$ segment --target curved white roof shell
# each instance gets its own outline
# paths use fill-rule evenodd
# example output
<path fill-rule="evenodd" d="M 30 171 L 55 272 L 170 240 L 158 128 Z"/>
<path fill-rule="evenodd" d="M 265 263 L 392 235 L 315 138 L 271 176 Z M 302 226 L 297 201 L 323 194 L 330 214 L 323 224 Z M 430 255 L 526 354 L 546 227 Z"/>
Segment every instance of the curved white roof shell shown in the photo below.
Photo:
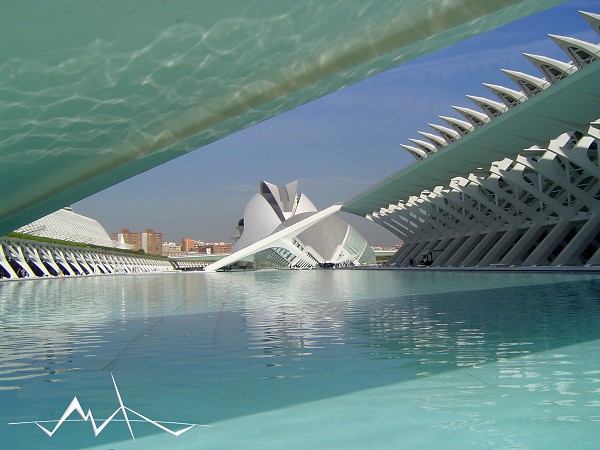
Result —
<path fill-rule="evenodd" d="M 443 116 L 438 117 L 443 120 L 455 129 L 460 135 L 464 135 L 470 133 L 474 128 L 472 124 L 463 120 L 451 117 Z"/>
<path fill-rule="evenodd" d="M 528 97 L 535 95 L 550 86 L 550 83 L 544 79 L 524 73 L 516 71 L 501 69 L 501 71 L 507 75 L 526 95 Z"/>
<path fill-rule="evenodd" d="M 559 4 L 561 0 L 449 0 L 444 2 L 415 0 L 355 0 L 324 2 L 234 0 L 226 2 L 181 0 L 174 2 L 145 2 L 133 8 L 129 2 L 99 2 L 67 0 L 60 2 L 10 2 L 2 8 L 0 20 L 3 36 L 10 36 L 10 45 L 0 46 L 0 186 L 0 235 L 121 181 L 268 118 L 427 53 L 543 9 Z"/>
<path fill-rule="evenodd" d="M 64 208 L 28 224 L 16 230 L 18 232 L 43 237 L 73 242 L 89 244 L 106 247 L 114 247 L 114 243 L 108 233 L 100 223 L 93 219 L 76 213 L 69 208 Z"/>
<path fill-rule="evenodd" d="M 577 70 L 577 67 L 573 64 L 564 62 L 543 56 L 526 53 L 522 54 L 544 75 L 544 77 L 552 83 L 559 81 Z"/>
<path fill-rule="evenodd" d="M 278 186 L 272 183 L 261 181 L 259 187 L 260 192 L 254 195 L 244 209 L 243 224 L 240 228 L 242 233 L 231 249 L 236 252 L 269 236 L 285 221 L 296 215 L 307 213 L 314 213 L 318 210 L 305 195 L 297 192 L 297 180 L 282 186 Z"/>
<path fill-rule="evenodd" d="M 340 209 L 341 205 L 334 205 L 320 213 L 305 195 L 297 192 L 297 181 L 280 186 L 261 180 L 258 194 L 252 197 L 245 209 L 243 219 L 237 224 L 240 235 L 233 246 L 233 253 L 222 261 L 211 265 L 208 270 L 212 271 L 253 255 L 255 268 L 277 267 L 294 268 L 307 268 L 326 263 L 345 265 L 371 264 L 375 262 L 374 252 L 363 237 L 345 221 L 332 215 Z"/>
<path fill-rule="evenodd" d="M 582 67 L 600 58 L 600 46 L 592 43 L 590 43 L 569 37 L 554 35 L 549 35 L 559 47 L 567 53 L 572 59 L 574 64 L 578 67 Z"/>
<path fill-rule="evenodd" d="M 600 34 L 600 14 L 597 14 L 589 12 L 584 11 L 580 11 L 581 16 L 582 16 L 594 30 L 599 36 Z"/>
<path fill-rule="evenodd" d="M 484 86 L 499 97 L 505 105 L 509 108 L 517 106 L 528 98 L 523 92 L 502 86 L 493 84 L 486 83 L 482 83 L 483 87 Z"/>

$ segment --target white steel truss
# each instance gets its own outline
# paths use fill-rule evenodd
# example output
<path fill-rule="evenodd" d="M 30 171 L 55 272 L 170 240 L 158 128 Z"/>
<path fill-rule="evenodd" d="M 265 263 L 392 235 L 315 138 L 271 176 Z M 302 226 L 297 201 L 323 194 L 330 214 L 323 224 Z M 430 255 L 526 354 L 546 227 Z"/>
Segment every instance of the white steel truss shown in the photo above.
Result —
<path fill-rule="evenodd" d="M 528 148 L 515 158 L 493 162 L 487 170 L 452 179 L 448 185 L 438 187 L 373 214 L 371 219 L 401 236 L 407 243 L 389 262 L 406 266 L 412 261 L 418 263 L 424 253 L 431 253 L 434 266 L 531 265 L 600 265 L 600 171 L 598 149 L 598 126 L 600 122 L 594 122 L 586 134 L 576 132 L 563 134 L 549 143 L 548 148 Z"/>
<path fill-rule="evenodd" d="M 142 255 L 131 255 L 95 249 L 71 247 L 57 244 L 37 242 L 14 238 L 5 237 L 0 240 L 0 279 L 13 279 L 35 277 L 96 275 L 122 273 L 162 272 L 175 270 L 170 261 L 146 257 Z"/>
<path fill-rule="evenodd" d="M 519 90 L 483 83 L 501 102 L 473 96 L 467 96 L 481 111 L 463 107 L 453 107 L 463 118 L 439 117 L 450 127 L 428 124 L 440 135 L 418 132 L 430 142 L 410 138 L 413 145 L 402 145 L 418 160 L 345 203 L 342 210 L 364 216 L 390 230 L 406 243 L 390 260 L 391 264 L 407 266 L 421 262 L 435 266 L 487 266 L 491 265 L 562 266 L 600 265 L 600 171 L 598 149 L 600 137 L 600 112 L 598 90 L 600 79 L 600 46 L 568 37 L 549 35 L 571 60 L 564 62 L 538 55 L 524 54 L 543 77 L 507 70 L 502 70 L 517 86 Z M 583 17 L 600 35 L 600 15 L 582 12 Z"/>

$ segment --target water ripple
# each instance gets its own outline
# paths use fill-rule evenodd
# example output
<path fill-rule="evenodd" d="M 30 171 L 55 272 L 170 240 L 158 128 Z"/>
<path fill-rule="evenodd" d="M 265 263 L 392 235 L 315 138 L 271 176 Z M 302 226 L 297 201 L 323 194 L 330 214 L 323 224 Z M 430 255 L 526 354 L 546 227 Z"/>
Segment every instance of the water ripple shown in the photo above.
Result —
<path fill-rule="evenodd" d="M 600 371 L 591 355 L 600 350 L 600 305 L 594 295 L 599 281 L 584 276 L 567 283 L 543 283 L 544 277 L 521 280 L 517 286 L 506 286 L 507 278 L 497 279 L 497 287 L 488 281 L 485 289 L 465 288 L 465 279 L 444 278 L 443 288 L 430 282 L 429 275 L 409 280 L 402 275 L 287 271 L 283 273 L 220 274 L 214 277 L 202 274 L 137 277 L 131 276 L 60 280 L 43 280 L 0 284 L 0 391 L 32 388 L 38 382 L 62 382 L 78 371 L 165 372 L 165 377 L 182 376 L 218 388 L 241 382 L 258 389 L 281 389 L 280 395 L 301 396 L 305 388 L 331 397 L 343 392 L 419 381 L 414 409 L 438 413 L 453 410 L 452 419 L 439 421 L 435 427 L 462 430 L 493 430 L 485 411 L 503 411 L 522 398 L 531 398 L 533 420 L 563 422 L 597 420 L 600 403 Z"/>

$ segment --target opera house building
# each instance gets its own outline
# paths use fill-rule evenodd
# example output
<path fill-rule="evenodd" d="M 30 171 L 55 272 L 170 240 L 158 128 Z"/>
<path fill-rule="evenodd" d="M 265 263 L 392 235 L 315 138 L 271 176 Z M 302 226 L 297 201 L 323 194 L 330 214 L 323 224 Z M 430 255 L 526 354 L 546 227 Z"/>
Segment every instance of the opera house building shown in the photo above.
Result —
<path fill-rule="evenodd" d="M 245 208 L 244 216 L 238 223 L 239 234 L 233 247 L 233 256 L 253 244 L 267 243 L 267 247 L 253 254 L 253 268 L 305 268 L 347 266 L 355 266 L 375 263 L 375 255 L 372 249 L 361 235 L 345 221 L 333 215 L 326 217 L 300 232 L 292 232 L 280 239 L 272 240 L 271 235 L 290 229 L 316 215 L 317 209 L 305 194 L 297 192 L 298 181 L 279 186 L 261 180 L 260 192 L 253 196 Z M 246 266 L 248 262 L 241 261 L 237 265 Z"/>

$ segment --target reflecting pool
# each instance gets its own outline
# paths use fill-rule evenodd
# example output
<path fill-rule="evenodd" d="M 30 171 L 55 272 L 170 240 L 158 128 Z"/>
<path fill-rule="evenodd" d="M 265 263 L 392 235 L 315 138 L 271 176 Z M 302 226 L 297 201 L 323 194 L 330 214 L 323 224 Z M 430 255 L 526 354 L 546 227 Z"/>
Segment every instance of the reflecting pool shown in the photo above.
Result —
<path fill-rule="evenodd" d="M 211 274 L 189 273 L 30 280 L 0 283 L 0 435 L 3 448 L 204 448 L 211 449 L 522 448 L 529 449 L 598 448 L 600 437 L 600 275 L 580 273 L 515 273 L 441 272 L 424 269 L 411 271 L 355 270 L 339 271 L 267 271 Z M 91 410 L 99 435 L 75 410 L 50 438 L 40 426 L 52 433 L 75 396 L 84 416 Z M 169 433 L 197 424 L 177 436 Z"/>

